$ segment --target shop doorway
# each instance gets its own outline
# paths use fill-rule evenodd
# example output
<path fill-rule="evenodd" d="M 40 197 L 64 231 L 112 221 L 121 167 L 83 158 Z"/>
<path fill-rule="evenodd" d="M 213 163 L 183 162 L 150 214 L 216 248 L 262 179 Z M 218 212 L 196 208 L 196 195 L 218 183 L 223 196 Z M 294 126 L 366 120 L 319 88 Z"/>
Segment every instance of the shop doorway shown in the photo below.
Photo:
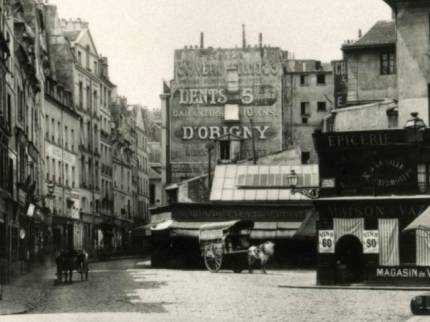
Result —
<path fill-rule="evenodd" d="M 358 237 L 351 235 L 342 236 L 337 242 L 335 249 L 336 277 L 336 282 L 341 284 L 343 283 L 345 284 L 362 282 L 364 275 L 364 268 L 363 249 L 362 244 Z"/>

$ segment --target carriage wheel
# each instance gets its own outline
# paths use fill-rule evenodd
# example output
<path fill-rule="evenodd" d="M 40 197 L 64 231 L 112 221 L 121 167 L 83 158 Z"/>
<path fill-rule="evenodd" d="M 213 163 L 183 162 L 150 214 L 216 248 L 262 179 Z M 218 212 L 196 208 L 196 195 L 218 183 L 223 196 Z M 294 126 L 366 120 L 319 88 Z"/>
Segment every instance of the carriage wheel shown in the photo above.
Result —
<path fill-rule="evenodd" d="M 204 260 L 205 264 L 206 267 L 209 271 L 214 273 L 219 271 L 221 267 L 222 263 L 222 249 L 218 247 L 214 246 L 211 247 L 211 248 L 207 250 L 204 256 Z"/>

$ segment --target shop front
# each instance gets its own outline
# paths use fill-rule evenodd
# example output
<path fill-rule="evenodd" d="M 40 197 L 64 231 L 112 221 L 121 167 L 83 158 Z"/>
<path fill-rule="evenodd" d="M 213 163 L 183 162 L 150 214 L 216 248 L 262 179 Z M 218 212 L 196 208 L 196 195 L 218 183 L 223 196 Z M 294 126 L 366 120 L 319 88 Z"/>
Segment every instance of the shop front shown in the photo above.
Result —
<path fill-rule="evenodd" d="M 174 264 L 179 266 L 186 265 L 196 266 L 202 263 L 200 255 L 199 238 L 200 227 L 206 224 L 234 220 L 251 220 L 255 223 L 250 235 L 252 244 L 257 245 L 268 240 L 275 242 L 276 250 L 273 261 L 280 264 L 303 265 L 315 265 L 315 253 L 314 249 L 315 239 L 315 211 L 311 200 L 299 200 L 288 204 L 276 203 L 222 203 L 176 204 L 171 207 L 172 219 L 151 227 L 151 235 L 153 246 L 159 254 L 153 254 L 156 261 L 160 265 L 157 255 L 161 256 L 167 261 L 174 262 L 173 258 L 180 260 Z M 309 225 L 313 227 L 304 227 Z"/>
<path fill-rule="evenodd" d="M 426 211 L 430 204 L 430 133 L 426 130 L 411 139 L 410 132 L 396 129 L 392 130 L 325 133 L 318 132 L 313 135 L 320 162 L 320 198 L 314 202 L 318 213 L 317 230 L 318 241 L 317 284 L 383 283 L 388 284 L 430 284 L 430 224 L 426 226 L 420 225 L 411 228 L 411 224 L 425 217 L 430 217 Z"/>
<path fill-rule="evenodd" d="M 410 230 L 405 230 L 430 204 L 428 197 L 423 198 L 387 197 L 350 198 L 323 199 L 316 201 L 316 206 L 319 212 L 318 231 L 318 261 L 317 280 L 319 284 L 337 284 L 366 282 L 379 283 L 430 283 L 430 230 L 421 228 Z"/>

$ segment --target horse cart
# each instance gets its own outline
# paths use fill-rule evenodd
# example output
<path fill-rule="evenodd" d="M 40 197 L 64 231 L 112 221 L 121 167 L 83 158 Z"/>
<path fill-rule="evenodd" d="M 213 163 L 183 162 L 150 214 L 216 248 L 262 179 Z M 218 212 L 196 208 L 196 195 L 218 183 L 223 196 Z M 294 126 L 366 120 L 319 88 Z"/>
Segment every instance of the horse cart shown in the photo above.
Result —
<path fill-rule="evenodd" d="M 71 250 L 69 251 L 62 251 L 56 258 L 57 274 L 57 278 L 55 281 L 55 285 L 62 283 L 64 277 L 64 283 L 72 283 L 73 275 L 73 270 L 79 273 L 81 277 L 81 281 L 88 280 L 88 274 L 89 270 L 88 263 L 88 254 L 83 250 L 81 251 Z"/>
<path fill-rule="evenodd" d="M 220 222 L 201 225 L 199 233 L 199 241 L 201 252 L 206 268 L 211 272 L 218 272 L 224 264 L 231 267 L 235 273 L 240 273 L 247 265 L 247 259 L 248 249 L 250 245 L 250 235 L 251 231 L 254 226 L 254 222 L 249 220 L 236 220 L 234 221 Z"/>

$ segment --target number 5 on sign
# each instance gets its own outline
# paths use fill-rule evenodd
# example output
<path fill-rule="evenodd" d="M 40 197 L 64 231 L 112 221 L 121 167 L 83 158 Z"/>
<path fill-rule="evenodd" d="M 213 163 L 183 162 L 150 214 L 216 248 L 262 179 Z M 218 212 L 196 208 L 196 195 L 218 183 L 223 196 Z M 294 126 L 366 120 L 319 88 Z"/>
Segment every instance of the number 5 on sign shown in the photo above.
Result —
<path fill-rule="evenodd" d="M 379 252 L 379 234 L 378 230 L 367 230 L 363 231 L 363 253 L 370 254 L 378 254 Z"/>
<path fill-rule="evenodd" d="M 319 230 L 319 253 L 334 253 L 335 249 L 334 236 L 334 231 L 332 230 Z"/>

